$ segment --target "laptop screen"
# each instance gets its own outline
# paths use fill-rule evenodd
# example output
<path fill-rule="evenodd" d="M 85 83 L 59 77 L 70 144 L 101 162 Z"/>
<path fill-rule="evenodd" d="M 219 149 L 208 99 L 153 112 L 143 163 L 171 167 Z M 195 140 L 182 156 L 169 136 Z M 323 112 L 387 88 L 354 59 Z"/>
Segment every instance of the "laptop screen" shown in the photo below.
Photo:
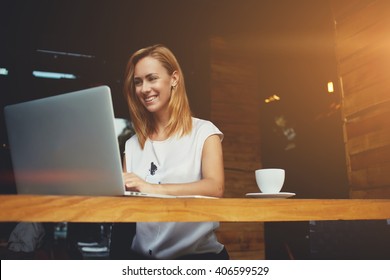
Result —
<path fill-rule="evenodd" d="M 110 88 L 107 85 L 83 90 L 17 104 L 6 106 L 4 110 L 12 161 L 16 184 L 17 192 L 21 194 L 49 194 L 72 195 L 124 195 L 120 154 L 116 132 Z"/>

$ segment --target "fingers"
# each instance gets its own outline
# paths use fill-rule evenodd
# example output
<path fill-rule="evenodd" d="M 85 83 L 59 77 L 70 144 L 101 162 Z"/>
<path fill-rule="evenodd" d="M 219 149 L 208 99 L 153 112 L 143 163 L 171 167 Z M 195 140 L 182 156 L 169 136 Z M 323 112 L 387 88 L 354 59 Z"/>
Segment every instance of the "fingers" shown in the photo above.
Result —
<path fill-rule="evenodd" d="M 141 179 L 134 174 L 132 173 L 123 173 L 123 177 L 125 186 L 128 188 L 132 188 L 137 187 L 137 184 L 138 186 Z"/>
<path fill-rule="evenodd" d="M 152 193 L 156 193 L 156 189 L 155 185 L 148 182 L 142 179 L 133 173 L 123 173 L 124 183 L 127 190 L 132 191 L 145 192 Z"/>
<path fill-rule="evenodd" d="M 142 191 L 146 186 L 147 188 L 148 183 L 143 180 L 139 177 L 133 173 L 123 173 L 124 183 L 127 190 L 134 191 Z"/>

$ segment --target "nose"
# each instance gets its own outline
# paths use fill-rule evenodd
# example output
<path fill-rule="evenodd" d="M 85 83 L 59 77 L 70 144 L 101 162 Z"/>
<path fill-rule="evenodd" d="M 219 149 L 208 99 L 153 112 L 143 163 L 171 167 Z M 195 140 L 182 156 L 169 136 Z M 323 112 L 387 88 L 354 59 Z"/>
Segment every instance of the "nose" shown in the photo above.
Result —
<path fill-rule="evenodd" d="M 143 82 L 141 88 L 141 93 L 146 93 L 150 92 L 150 87 L 149 83 L 145 82 Z"/>

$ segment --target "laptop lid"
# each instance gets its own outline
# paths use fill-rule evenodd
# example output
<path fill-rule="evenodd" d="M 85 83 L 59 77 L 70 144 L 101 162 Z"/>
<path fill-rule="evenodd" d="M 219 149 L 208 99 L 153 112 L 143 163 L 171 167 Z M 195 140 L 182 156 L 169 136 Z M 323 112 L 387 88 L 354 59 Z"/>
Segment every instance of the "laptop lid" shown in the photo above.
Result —
<path fill-rule="evenodd" d="M 109 87 L 102 86 L 7 106 L 4 110 L 13 167 L 18 194 L 88 195 L 123 195 L 125 191 L 122 176 L 122 168 L 117 137 L 115 131 L 113 106 Z"/>

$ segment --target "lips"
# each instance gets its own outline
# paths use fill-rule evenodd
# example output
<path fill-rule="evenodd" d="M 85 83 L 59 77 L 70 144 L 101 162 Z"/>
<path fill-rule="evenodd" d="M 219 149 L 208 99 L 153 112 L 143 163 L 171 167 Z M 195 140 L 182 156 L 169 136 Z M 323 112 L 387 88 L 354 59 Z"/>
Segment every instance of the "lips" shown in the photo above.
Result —
<path fill-rule="evenodd" d="M 145 103 L 152 103 L 157 97 L 157 95 L 151 95 L 153 96 L 149 96 L 145 98 L 144 99 Z"/>

